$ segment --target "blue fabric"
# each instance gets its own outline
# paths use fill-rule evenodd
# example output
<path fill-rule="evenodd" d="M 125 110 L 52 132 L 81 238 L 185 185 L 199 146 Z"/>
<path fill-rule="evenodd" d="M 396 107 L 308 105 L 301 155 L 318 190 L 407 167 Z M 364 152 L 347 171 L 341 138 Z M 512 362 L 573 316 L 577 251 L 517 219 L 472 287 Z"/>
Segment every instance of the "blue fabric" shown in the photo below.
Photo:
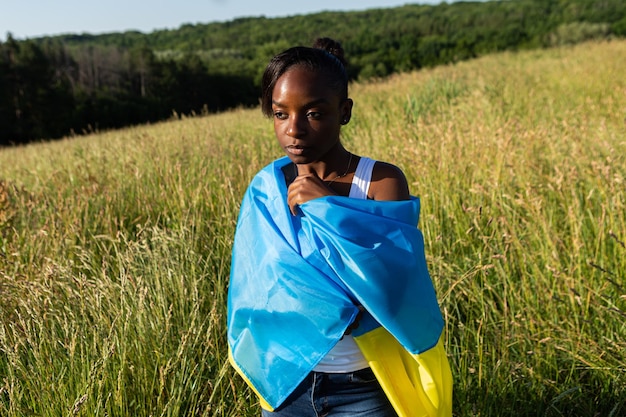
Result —
<path fill-rule="evenodd" d="M 235 367 L 262 397 L 274 408 L 280 405 L 336 343 L 356 316 L 359 303 L 370 313 L 353 333 L 356 337 L 382 324 L 410 353 L 420 353 L 436 345 L 443 327 L 443 321 L 425 262 L 422 233 L 416 227 L 419 215 L 419 200 L 381 202 L 332 196 L 315 199 L 302 205 L 298 217 L 291 214 L 286 201 L 287 189 L 281 168 L 289 162 L 288 158 L 281 158 L 260 171 L 251 182 L 242 202 L 233 249 L 228 304 L 228 342 Z"/>

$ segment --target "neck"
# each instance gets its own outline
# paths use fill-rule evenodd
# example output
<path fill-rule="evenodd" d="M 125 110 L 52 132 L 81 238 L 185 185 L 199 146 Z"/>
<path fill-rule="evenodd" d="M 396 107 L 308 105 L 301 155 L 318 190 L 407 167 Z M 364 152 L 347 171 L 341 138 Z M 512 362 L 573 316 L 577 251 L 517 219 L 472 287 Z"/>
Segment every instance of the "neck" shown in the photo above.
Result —
<path fill-rule="evenodd" d="M 308 174 L 312 173 L 316 175 L 321 179 L 325 181 L 331 181 L 345 175 L 349 172 L 351 163 L 354 158 L 352 154 L 339 144 L 338 146 L 330 151 L 320 160 L 307 164 L 301 164 L 297 165 L 298 171 L 298 175 Z"/>

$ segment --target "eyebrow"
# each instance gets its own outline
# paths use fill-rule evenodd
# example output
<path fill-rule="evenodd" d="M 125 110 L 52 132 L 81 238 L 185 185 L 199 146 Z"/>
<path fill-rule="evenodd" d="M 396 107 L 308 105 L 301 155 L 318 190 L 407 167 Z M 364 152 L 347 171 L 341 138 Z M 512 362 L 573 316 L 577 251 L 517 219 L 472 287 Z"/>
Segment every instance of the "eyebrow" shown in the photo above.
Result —
<path fill-rule="evenodd" d="M 305 108 L 310 108 L 316 106 L 320 104 L 328 104 L 329 102 L 328 100 L 324 98 L 320 98 L 312 101 L 304 105 Z M 285 106 L 281 103 L 274 100 L 272 100 L 272 104 L 277 106 L 279 107 L 283 107 Z"/>

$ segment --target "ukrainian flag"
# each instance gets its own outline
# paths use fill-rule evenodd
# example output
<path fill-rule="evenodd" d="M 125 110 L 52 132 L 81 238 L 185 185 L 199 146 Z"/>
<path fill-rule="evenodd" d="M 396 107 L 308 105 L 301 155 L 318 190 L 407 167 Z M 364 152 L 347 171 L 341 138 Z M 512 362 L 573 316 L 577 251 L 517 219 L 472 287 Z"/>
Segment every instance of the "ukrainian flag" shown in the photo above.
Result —
<path fill-rule="evenodd" d="M 300 206 L 301 212 L 297 217 L 291 214 L 286 201 L 287 187 L 281 168 L 290 162 L 287 158 L 281 158 L 260 171 L 251 182 L 242 202 L 233 249 L 228 300 L 228 337 L 230 362 L 259 396 L 264 408 L 271 410 L 279 406 L 339 340 L 359 312 L 359 304 L 368 312 L 352 333 L 399 416 L 451 416 L 452 383 L 449 365 L 441 340 L 443 321 L 424 257 L 423 237 L 417 226 L 419 215 L 419 200 L 384 202 L 332 196 L 315 199 Z"/>

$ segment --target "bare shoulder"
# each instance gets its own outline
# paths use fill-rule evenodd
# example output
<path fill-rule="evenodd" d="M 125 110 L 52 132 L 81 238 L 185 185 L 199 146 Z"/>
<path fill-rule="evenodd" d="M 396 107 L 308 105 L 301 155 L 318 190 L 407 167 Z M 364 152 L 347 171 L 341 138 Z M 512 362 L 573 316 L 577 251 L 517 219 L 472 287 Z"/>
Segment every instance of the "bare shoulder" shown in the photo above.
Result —
<path fill-rule="evenodd" d="M 377 161 L 372 172 L 372 180 L 369 192 L 369 197 L 375 200 L 387 201 L 402 200 L 408 200 L 410 197 L 407 180 L 401 169 L 394 165 L 386 162 Z"/>

